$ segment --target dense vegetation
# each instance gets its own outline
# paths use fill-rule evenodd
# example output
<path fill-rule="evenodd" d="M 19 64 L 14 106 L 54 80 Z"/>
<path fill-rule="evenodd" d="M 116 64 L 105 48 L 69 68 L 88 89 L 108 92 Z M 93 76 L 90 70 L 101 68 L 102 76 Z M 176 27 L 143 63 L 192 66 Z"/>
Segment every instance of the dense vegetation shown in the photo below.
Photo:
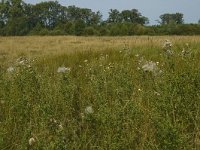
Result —
<path fill-rule="evenodd" d="M 115 9 L 110 10 L 108 19 L 103 20 L 100 11 L 94 12 L 90 9 L 85 8 L 81 8 L 74 6 L 64 6 L 60 5 L 57 1 L 42 2 L 34 5 L 25 3 L 21 0 L 2 0 L 0 3 L 0 35 L 8 36 L 11 35 L 109 35 L 113 36 L 118 35 L 200 35 L 200 24 L 184 24 L 183 18 L 183 14 L 180 13 L 170 14 L 167 13 L 160 16 L 160 25 L 151 26 L 147 26 L 149 21 L 147 17 L 143 16 L 137 9 L 119 11 Z"/>
<path fill-rule="evenodd" d="M 66 49 L 61 53 L 57 48 L 55 54 L 48 55 L 51 51 L 49 50 L 43 55 L 39 57 L 34 56 L 35 53 L 21 53 L 20 51 L 15 51 L 18 55 L 12 58 L 5 53 L 14 49 L 21 49 L 19 45 L 28 42 L 36 37 L 7 37 L 0 39 L 3 45 L 7 42 L 9 45 L 5 45 L 1 52 L 0 70 L 0 149 L 13 150 L 23 149 L 59 150 L 76 149 L 91 150 L 96 149 L 101 150 L 105 149 L 112 150 L 131 150 L 135 149 L 140 150 L 144 149 L 153 150 L 157 149 L 162 150 L 196 150 L 200 149 L 200 66 L 199 53 L 200 41 L 199 37 L 173 37 L 172 44 L 169 40 L 163 41 L 162 37 L 133 37 L 119 38 L 103 37 L 97 38 L 90 51 L 80 51 L 85 47 L 81 44 L 92 43 L 95 38 L 91 37 L 77 37 L 66 40 L 62 37 L 56 41 L 56 37 L 49 37 L 52 42 L 56 42 L 60 46 L 74 44 L 76 50 L 81 50 L 70 54 L 66 54 Z M 47 42 L 46 47 L 43 47 L 41 51 L 45 51 L 45 48 L 51 47 L 51 42 Z M 100 45 L 99 49 L 107 49 L 104 51 L 93 51 Z M 11 42 L 17 41 L 19 44 L 14 45 L 10 47 Z M 112 47 L 109 48 L 105 42 L 112 43 Z M 116 48 L 112 48 L 121 41 L 123 42 Z M 32 52 L 35 45 L 30 45 L 26 48 L 30 47 Z"/>

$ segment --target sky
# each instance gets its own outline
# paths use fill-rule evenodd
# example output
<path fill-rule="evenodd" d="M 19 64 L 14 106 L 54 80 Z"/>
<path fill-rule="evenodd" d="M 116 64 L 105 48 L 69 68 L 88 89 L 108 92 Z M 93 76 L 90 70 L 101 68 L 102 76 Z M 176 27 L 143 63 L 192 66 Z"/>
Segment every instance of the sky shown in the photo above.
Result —
<path fill-rule="evenodd" d="M 117 9 L 121 11 L 121 10 L 130 9 L 138 9 L 139 12 L 144 16 L 149 18 L 151 26 L 152 25 L 157 23 L 158 18 L 159 20 L 159 16 L 165 13 L 174 13 L 179 12 L 184 14 L 184 22 L 187 23 L 197 23 L 200 18 L 200 0 L 57 0 L 58 2 L 64 6 L 68 6 L 73 5 L 78 6 L 76 7 L 88 8 L 92 9 L 94 11 L 98 11 L 98 10 L 102 13 L 103 17 L 104 20 L 108 17 L 108 13 L 110 9 Z M 46 0 L 24 0 L 24 2 L 34 4 L 44 1 L 48 1 Z"/>

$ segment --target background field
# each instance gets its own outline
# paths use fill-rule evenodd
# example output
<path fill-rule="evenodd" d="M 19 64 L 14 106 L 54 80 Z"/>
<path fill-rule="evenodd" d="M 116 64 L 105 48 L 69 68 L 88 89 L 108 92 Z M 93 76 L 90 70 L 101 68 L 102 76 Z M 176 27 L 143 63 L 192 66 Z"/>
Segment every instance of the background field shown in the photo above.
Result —
<path fill-rule="evenodd" d="M 183 149 L 196 150 L 200 149 L 200 51 L 200 36 L 158 36 L 153 37 L 145 36 L 123 37 L 92 37 L 58 36 L 51 37 L 31 36 L 29 37 L 0 37 L 0 149 L 54 149 L 58 150 L 67 149 L 121 149 L 157 149 L 168 150 Z"/>
<path fill-rule="evenodd" d="M 189 43 L 191 47 L 196 49 L 199 48 L 200 36 L 155 36 L 153 37 L 149 36 L 117 37 L 88 37 L 66 36 L 26 36 L 24 37 L 0 37 L 0 57 L 2 60 L 10 58 L 17 57 L 21 55 L 26 55 L 27 57 L 49 56 L 63 54 L 67 54 L 72 52 L 83 51 L 93 51 L 116 50 L 122 50 L 125 48 L 130 48 L 135 50 L 133 51 L 140 51 L 148 49 L 147 54 L 149 51 L 156 50 L 152 48 L 158 49 L 162 48 L 164 41 L 167 39 L 171 40 L 175 44 L 181 46 L 186 45 L 184 44 Z"/>

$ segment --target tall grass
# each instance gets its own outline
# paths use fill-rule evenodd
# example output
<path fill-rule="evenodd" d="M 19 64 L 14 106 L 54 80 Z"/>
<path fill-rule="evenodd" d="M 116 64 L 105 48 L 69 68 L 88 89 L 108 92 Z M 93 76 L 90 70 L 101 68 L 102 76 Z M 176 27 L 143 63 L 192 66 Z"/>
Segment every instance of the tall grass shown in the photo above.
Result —
<path fill-rule="evenodd" d="M 51 55 L 45 54 L 41 57 L 30 57 L 24 53 L 24 55 L 17 59 L 13 56 L 8 57 L 14 59 L 8 61 L 8 58 L 1 64 L 0 81 L 0 149 L 71 149 L 145 149 L 154 149 L 170 150 L 183 149 L 196 150 L 200 149 L 200 82 L 199 39 L 196 37 L 185 45 L 185 38 L 181 38 L 182 42 L 177 40 L 172 41 L 174 45 L 162 49 L 162 45 L 164 37 L 160 39 L 153 38 L 149 41 L 147 37 L 143 37 L 144 43 L 140 45 L 130 43 L 106 48 L 102 45 L 102 50 L 99 49 L 95 51 L 77 51 L 73 53 L 62 53 Z M 102 40 L 107 40 L 112 38 L 99 39 Z M 81 49 L 80 45 L 76 42 L 77 46 Z M 94 44 L 90 47 L 96 49 Z M 142 42 L 142 38 L 138 37 Z"/>

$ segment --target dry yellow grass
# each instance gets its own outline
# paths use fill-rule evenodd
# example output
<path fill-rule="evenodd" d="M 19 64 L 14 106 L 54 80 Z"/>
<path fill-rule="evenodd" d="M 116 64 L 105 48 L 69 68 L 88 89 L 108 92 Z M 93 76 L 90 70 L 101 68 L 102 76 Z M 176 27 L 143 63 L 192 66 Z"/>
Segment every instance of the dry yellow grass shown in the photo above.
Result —
<path fill-rule="evenodd" d="M 0 60 L 7 59 L 7 60 L 18 57 L 22 55 L 26 55 L 28 57 L 33 57 L 53 55 L 59 55 L 65 53 L 69 53 L 77 51 L 85 51 L 89 50 L 94 51 L 103 50 L 122 49 L 126 46 L 131 48 L 136 47 L 144 47 L 161 46 L 164 40 L 167 39 L 171 40 L 174 43 L 178 43 L 182 42 L 187 43 L 191 43 L 195 46 L 195 43 L 200 43 L 200 36 L 153 36 L 155 37 L 149 36 L 143 36 L 121 37 L 87 37 L 67 36 L 27 36 L 23 37 L 0 37 Z"/>

